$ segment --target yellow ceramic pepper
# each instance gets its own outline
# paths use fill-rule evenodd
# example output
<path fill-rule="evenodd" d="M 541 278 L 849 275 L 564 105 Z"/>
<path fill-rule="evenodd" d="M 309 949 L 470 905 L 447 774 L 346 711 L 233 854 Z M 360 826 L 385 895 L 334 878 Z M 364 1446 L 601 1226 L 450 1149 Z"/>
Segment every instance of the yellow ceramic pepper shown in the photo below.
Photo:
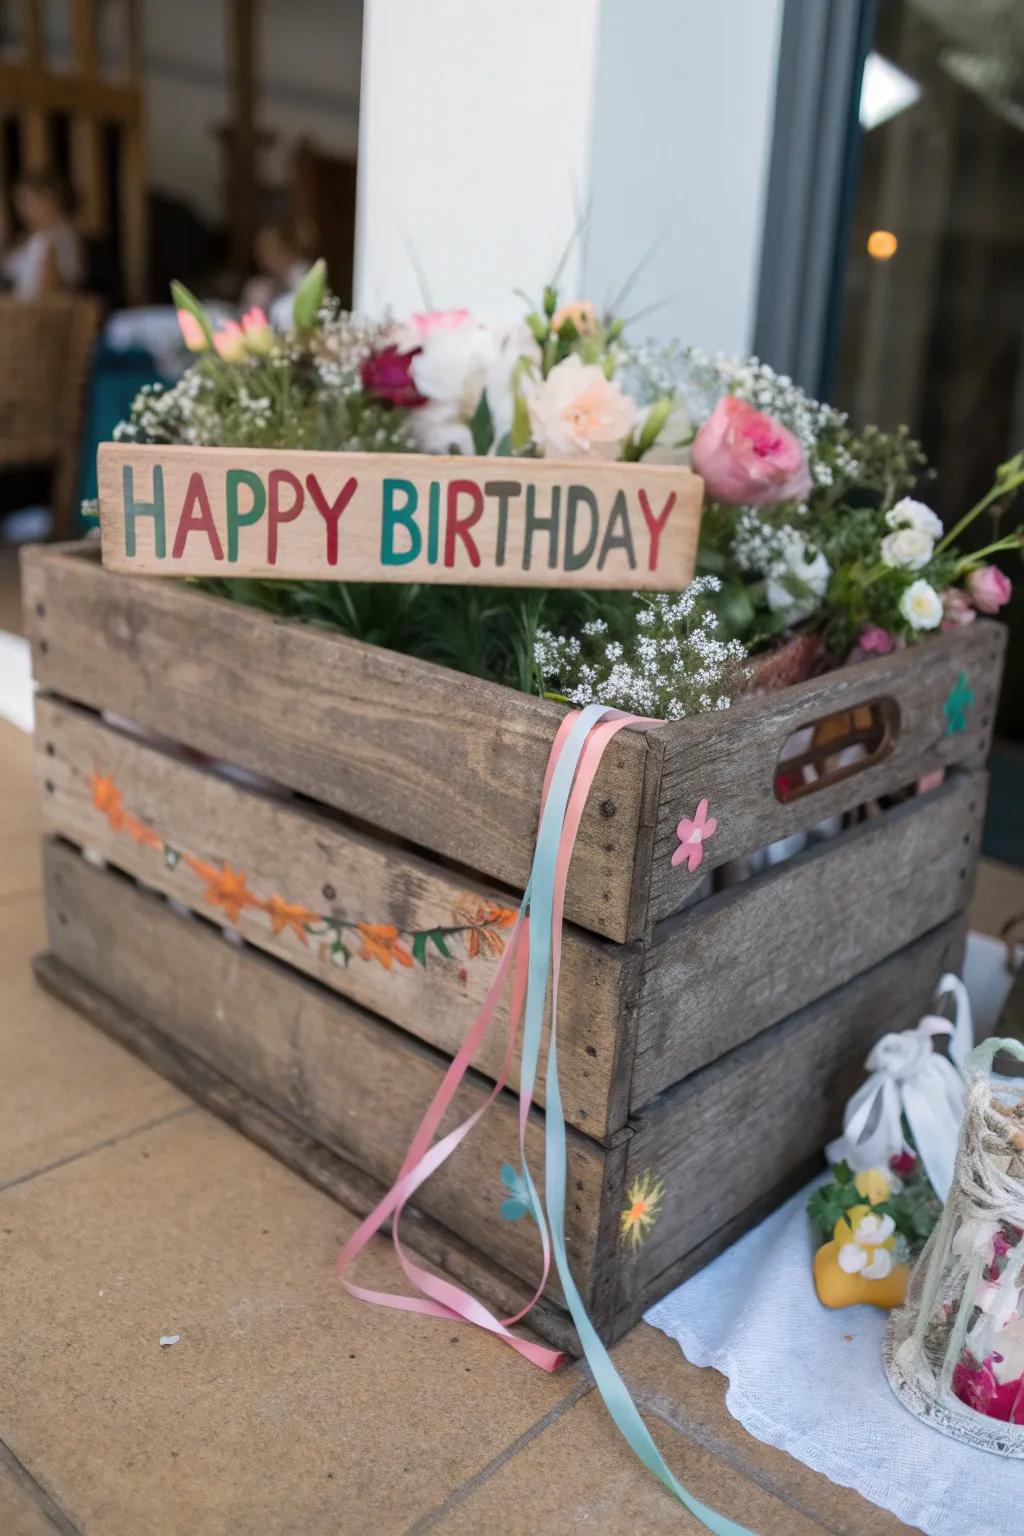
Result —
<path fill-rule="evenodd" d="M 815 1255 L 813 1267 L 814 1281 L 819 1300 L 829 1308 L 842 1308 L 860 1303 L 867 1303 L 888 1310 L 901 1305 L 905 1298 L 910 1274 L 909 1264 L 894 1262 L 893 1252 L 896 1246 L 895 1225 L 891 1217 L 872 1211 L 871 1204 L 879 1204 L 889 1197 L 890 1186 L 885 1174 L 877 1169 L 856 1176 L 855 1187 L 868 1203 L 851 1207 L 835 1225 L 832 1239 L 821 1246 Z"/>

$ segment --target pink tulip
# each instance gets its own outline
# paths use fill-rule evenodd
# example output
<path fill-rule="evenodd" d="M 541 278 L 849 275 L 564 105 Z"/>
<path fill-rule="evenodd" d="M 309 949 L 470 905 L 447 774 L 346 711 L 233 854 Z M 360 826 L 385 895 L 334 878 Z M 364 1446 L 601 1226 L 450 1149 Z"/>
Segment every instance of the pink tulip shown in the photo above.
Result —
<path fill-rule="evenodd" d="M 241 326 L 232 320 L 223 324 L 214 335 L 214 345 L 218 354 L 226 363 L 239 363 L 246 355 L 245 337 Z"/>
<path fill-rule="evenodd" d="M 737 397 L 726 395 L 719 400 L 712 413 L 698 431 L 692 447 L 692 467 L 702 476 L 711 498 L 735 505 L 767 506 L 806 497 L 813 485 L 803 451 L 795 436 L 782 425 Z"/>
<path fill-rule="evenodd" d="M 876 624 L 868 623 L 862 629 L 858 637 L 857 645 L 861 652 L 871 655 L 888 655 L 896 648 L 896 641 L 892 634 Z"/>
<path fill-rule="evenodd" d="M 195 316 L 188 309 L 181 308 L 176 311 L 179 325 L 186 348 L 193 352 L 200 352 L 207 349 L 207 340 L 201 325 Z"/>
<path fill-rule="evenodd" d="M 994 565 L 984 565 L 971 572 L 967 578 L 966 585 L 971 598 L 977 609 L 984 613 L 996 613 L 1009 599 L 1012 592 L 1012 585 L 1009 579 Z"/>
<path fill-rule="evenodd" d="M 265 313 L 260 307 L 255 306 L 243 315 L 241 323 L 246 348 L 250 353 L 265 354 L 270 351 L 273 341 L 273 334 Z"/>

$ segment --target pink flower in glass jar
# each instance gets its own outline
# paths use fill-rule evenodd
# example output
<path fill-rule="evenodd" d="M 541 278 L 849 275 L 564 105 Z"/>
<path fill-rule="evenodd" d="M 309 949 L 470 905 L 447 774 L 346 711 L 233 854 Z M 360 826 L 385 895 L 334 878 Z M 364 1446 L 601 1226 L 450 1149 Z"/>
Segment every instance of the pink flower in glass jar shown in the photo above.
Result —
<path fill-rule="evenodd" d="M 689 873 L 695 872 L 703 859 L 704 843 L 715 833 L 717 826 L 716 819 L 708 816 L 708 799 L 702 799 L 697 808 L 693 819 L 683 817 L 677 825 L 677 835 L 680 841 L 679 845 L 672 856 L 671 862 L 674 867 L 686 861 Z"/>
<path fill-rule="evenodd" d="M 969 595 L 974 604 L 981 612 L 991 614 L 997 612 L 1010 598 L 1012 591 L 1012 583 L 995 565 L 984 565 L 971 572 L 967 578 L 966 584 Z"/>
<path fill-rule="evenodd" d="M 361 380 L 365 391 L 393 407 L 411 408 L 424 404 L 426 399 L 418 390 L 412 376 L 411 368 L 416 352 L 403 352 L 393 345 L 367 357 L 361 367 Z"/>
<path fill-rule="evenodd" d="M 779 423 L 735 396 L 723 396 L 697 432 L 692 449 L 692 468 L 701 475 L 711 498 L 735 505 L 766 506 L 804 498 L 811 491 L 811 478 L 802 448 L 794 435 Z"/>

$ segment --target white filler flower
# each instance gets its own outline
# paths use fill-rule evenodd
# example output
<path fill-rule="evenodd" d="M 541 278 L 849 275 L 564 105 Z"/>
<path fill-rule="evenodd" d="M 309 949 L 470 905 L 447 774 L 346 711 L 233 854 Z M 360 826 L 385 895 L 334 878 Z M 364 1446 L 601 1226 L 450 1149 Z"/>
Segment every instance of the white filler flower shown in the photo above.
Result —
<path fill-rule="evenodd" d="M 810 560 L 805 540 L 796 530 L 788 527 L 777 558 L 770 565 L 766 587 L 766 601 L 771 611 L 785 613 L 791 624 L 814 613 L 827 589 L 832 569 L 821 550 Z"/>
<path fill-rule="evenodd" d="M 584 364 L 576 354 L 572 354 L 551 370 L 546 379 L 528 378 L 523 379 L 523 392 L 528 410 L 534 443 L 542 455 L 556 458 L 616 460 L 637 421 L 637 409 L 634 400 L 624 393 L 619 383 L 606 377 L 600 366 Z"/>
<path fill-rule="evenodd" d="M 933 540 L 941 538 L 943 531 L 943 524 L 935 512 L 924 503 L 905 496 L 886 513 L 886 523 L 891 529 L 912 528 L 927 535 Z"/>
<path fill-rule="evenodd" d="M 930 630 L 938 627 L 943 617 L 943 608 L 941 599 L 932 586 L 925 580 L 919 578 L 908 586 L 901 597 L 899 605 L 901 614 L 911 627 L 916 630 Z"/>
<path fill-rule="evenodd" d="M 884 537 L 881 543 L 881 552 L 884 563 L 890 567 L 917 571 L 927 564 L 933 554 L 934 542 L 930 535 L 916 528 L 908 526 L 900 528 Z"/>

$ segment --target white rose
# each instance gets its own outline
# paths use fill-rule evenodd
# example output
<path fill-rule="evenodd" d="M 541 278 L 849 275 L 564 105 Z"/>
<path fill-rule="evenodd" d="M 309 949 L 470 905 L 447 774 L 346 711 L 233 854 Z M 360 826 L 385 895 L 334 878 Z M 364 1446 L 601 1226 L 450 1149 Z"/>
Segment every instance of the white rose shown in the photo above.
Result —
<path fill-rule="evenodd" d="M 690 466 L 694 429 L 689 413 L 683 405 L 675 405 L 670 413 L 650 448 L 643 455 L 643 463 Z M 637 426 L 638 435 L 642 434 L 644 423 L 651 407 L 647 407 L 640 414 Z"/>
<path fill-rule="evenodd" d="M 779 561 L 774 564 L 766 584 L 766 601 L 772 612 L 786 612 L 790 623 L 798 622 L 815 611 L 828 586 L 831 570 L 824 553 L 819 551 L 812 561 L 808 559 L 806 545 L 801 536 L 794 534 L 787 544 Z"/>
<path fill-rule="evenodd" d="M 914 630 L 930 630 L 938 627 L 942 619 L 943 611 L 941 598 L 927 581 L 919 578 L 908 586 L 900 599 L 899 608 L 902 616 Z"/>
<path fill-rule="evenodd" d="M 881 543 L 881 552 L 884 563 L 890 567 L 912 570 L 918 570 L 928 563 L 933 553 L 934 541 L 930 535 L 916 528 L 908 526 L 900 528 L 884 537 Z"/>
<path fill-rule="evenodd" d="M 414 383 L 428 403 L 410 412 L 407 423 L 411 437 L 424 452 L 447 453 L 453 448 L 467 455 L 475 451 L 469 426 L 485 388 L 494 425 L 494 443 L 511 429 L 513 411 L 512 372 L 522 357 L 535 359 L 539 352 L 535 341 L 524 326 L 495 326 L 467 315 L 430 330 L 420 339 L 420 349 L 409 367 Z"/>
<path fill-rule="evenodd" d="M 886 523 L 891 529 L 914 528 L 936 541 L 943 535 L 943 524 L 935 512 L 924 503 L 905 496 L 886 515 Z"/>
<path fill-rule="evenodd" d="M 616 460 L 637 421 L 637 406 L 616 381 L 607 379 L 600 366 L 583 364 L 577 354 L 571 354 L 551 370 L 546 379 L 528 377 L 523 380 L 523 392 L 529 415 L 533 441 L 543 457 Z"/>

